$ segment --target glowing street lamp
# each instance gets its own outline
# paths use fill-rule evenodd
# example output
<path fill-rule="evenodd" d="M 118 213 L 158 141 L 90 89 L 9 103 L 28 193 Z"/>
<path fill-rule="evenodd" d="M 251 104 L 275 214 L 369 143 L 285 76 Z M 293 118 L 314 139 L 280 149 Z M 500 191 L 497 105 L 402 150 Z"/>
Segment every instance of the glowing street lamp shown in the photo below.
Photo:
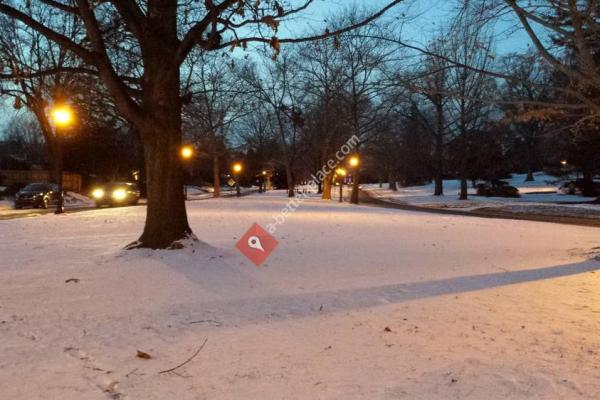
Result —
<path fill-rule="evenodd" d="M 188 162 L 188 168 L 189 166 L 189 161 L 193 158 L 194 154 L 194 147 L 190 145 L 185 145 L 180 148 L 180 149 L 179 153 L 182 160 Z M 185 200 L 188 200 L 188 190 L 187 185 L 184 181 L 184 192 Z M 191 167 L 189 171 L 190 176 L 192 175 Z"/>
<path fill-rule="evenodd" d="M 192 158 L 194 154 L 194 150 L 192 146 L 188 145 L 186 145 L 181 147 L 180 152 L 181 158 L 185 160 L 188 160 Z"/>
<path fill-rule="evenodd" d="M 352 190 L 350 198 L 350 202 L 353 204 L 358 204 L 359 180 L 359 168 L 361 160 L 358 155 L 353 155 L 348 161 L 348 163 L 352 169 Z"/>
<path fill-rule="evenodd" d="M 235 175 L 242 173 L 243 167 L 241 163 L 238 162 L 233 164 L 232 169 Z"/>
<path fill-rule="evenodd" d="M 54 128 L 54 135 L 56 143 L 57 152 L 56 156 L 58 188 L 58 200 L 55 212 L 55 214 L 60 214 L 64 212 L 63 180 L 63 157 L 62 130 L 69 128 L 74 123 L 74 113 L 71 107 L 67 104 L 59 104 L 51 108 L 49 113 L 50 119 Z"/>
<path fill-rule="evenodd" d="M 51 112 L 51 116 L 55 126 L 62 127 L 67 127 L 71 125 L 74 119 L 73 112 L 70 106 L 66 105 L 61 105 L 53 108 Z"/>
<path fill-rule="evenodd" d="M 232 165 L 232 170 L 234 175 L 236 187 L 236 196 L 239 197 L 241 196 L 239 181 L 239 176 L 243 169 L 243 165 L 239 162 L 237 162 Z"/>

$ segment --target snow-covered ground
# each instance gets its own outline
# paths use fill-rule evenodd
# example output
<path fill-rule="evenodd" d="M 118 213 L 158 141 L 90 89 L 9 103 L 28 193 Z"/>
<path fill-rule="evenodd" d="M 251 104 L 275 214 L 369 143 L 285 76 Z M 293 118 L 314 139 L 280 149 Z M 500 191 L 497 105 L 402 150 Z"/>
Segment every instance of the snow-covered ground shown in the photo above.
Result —
<path fill-rule="evenodd" d="M 599 395 L 600 363 L 600 262 L 592 259 L 600 236 L 597 228 L 519 221 L 466 218 L 308 200 L 275 232 L 279 245 L 264 266 L 256 269 L 233 246 L 254 221 L 265 226 L 288 202 L 282 191 L 260 195 L 188 203 L 191 226 L 204 244 L 178 251 L 122 251 L 122 246 L 136 239 L 144 224 L 144 206 L 93 210 L 72 214 L 0 221 L 0 399 L 181 399 L 597 399 Z M 184 366 L 162 374 L 192 357 L 207 338 L 204 348 Z M 150 354 L 150 360 L 136 357 L 137 350 Z"/>
<path fill-rule="evenodd" d="M 600 206 L 593 204 L 574 204 L 594 201 L 596 198 L 564 194 L 557 192 L 557 178 L 540 173 L 535 173 L 535 182 L 525 182 L 525 174 L 515 174 L 506 182 L 519 189 L 520 198 L 508 198 L 475 196 L 476 190 L 469 186 L 469 199 L 465 201 L 458 200 L 458 194 L 460 190 L 460 182 L 456 180 L 444 180 L 444 196 L 433 196 L 434 184 L 432 183 L 423 186 L 399 187 L 397 191 L 388 190 L 386 183 L 382 189 L 377 185 L 364 185 L 363 188 L 376 197 L 387 201 L 433 208 L 449 208 L 470 211 L 490 207 L 504 211 L 519 213 L 530 213 L 569 216 L 591 216 L 600 217 Z"/>

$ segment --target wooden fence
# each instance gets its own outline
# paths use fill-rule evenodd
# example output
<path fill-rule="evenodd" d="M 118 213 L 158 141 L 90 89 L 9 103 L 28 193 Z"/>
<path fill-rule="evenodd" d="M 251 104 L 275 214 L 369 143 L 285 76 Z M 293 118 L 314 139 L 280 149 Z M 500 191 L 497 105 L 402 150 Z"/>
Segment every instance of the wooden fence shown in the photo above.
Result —
<path fill-rule="evenodd" d="M 0 170 L 0 185 L 5 186 L 9 186 L 15 184 L 25 184 L 39 182 L 44 183 L 51 182 L 51 175 L 49 171 L 45 170 Z M 65 190 L 76 192 L 81 192 L 82 182 L 81 175 L 68 172 L 63 172 L 63 186 Z"/>

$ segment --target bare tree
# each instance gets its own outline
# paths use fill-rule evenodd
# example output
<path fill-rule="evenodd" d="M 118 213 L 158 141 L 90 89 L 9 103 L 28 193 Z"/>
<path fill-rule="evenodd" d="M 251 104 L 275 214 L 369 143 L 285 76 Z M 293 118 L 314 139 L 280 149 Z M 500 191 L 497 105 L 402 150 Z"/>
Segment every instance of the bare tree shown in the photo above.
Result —
<path fill-rule="evenodd" d="M 263 1 L 229 0 L 200 2 L 193 0 L 152 0 L 148 1 L 120 0 L 93 2 L 86 0 L 41 0 L 45 7 L 57 14 L 66 15 L 85 28 L 85 33 L 71 39 L 57 31 L 57 20 L 41 21 L 30 13 L 29 3 L 3 1 L 0 5 L 0 13 L 40 33 L 83 61 L 101 78 L 121 114 L 140 132 L 144 145 L 148 202 L 145 228 L 140 239 L 129 247 L 165 248 L 191 235 L 186 213 L 182 185 L 183 178 L 178 152 L 182 139 L 181 122 L 181 66 L 193 48 L 198 46 L 206 51 L 247 46 L 251 42 L 263 43 L 271 46 L 277 54 L 282 44 L 319 39 L 349 31 L 374 20 L 403 0 L 394 0 L 362 21 L 337 31 L 328 31 L 316 36 L 300 38 L 280 38 L 276 34 L 279 23 L 307 9 L 314 1 Z M 132 76 L 125 76 L 132 71 L 138 72 Z M 262 34 L 265 28 L 272 32 Z"/>
<path fill-rule="evenodd" d="M 280 160 L 285 169 L 289 197 L 293 197 L 296 182 L 294 172 L 298 158 L 298 142 L 300 130 L 303 124 L 302 111 L 300 107 L 298 85 L 296 80 L 298 68 L 295 59 L 289 54 L 284 54 L 276 61 L 266 58 L 261 66 L 262 75 L 257 68 L 246 68 L 241 76 L 247 84 L 251 86 L 258 101 L 268 106 L 275 131 L 279 140 L 281 153 Z"/>
<path fill-rule="evenodd" d="M 183 111 L 184 135 L 202 148 L 203 152 L 207 153 L 212 162 L 213 176 L 214 197 L 220 197 L 221 175 L 221 165 L 227 149 L 228 135 L 232 124 L 251 110 L 247 105 L 249 87 L 240 84 L 237 73 L 235 61 L 231 58 L 209 53 L 198 52 L 190 57 L 186 66 L 189 68 L 187 91 L 191 99 L 189 104 L 184 106 Z"/>
<path fill-rule="evenodd" d="M 4 16 L 0 17 L 0 95 L 13 98 L 14 109 L 25 108 L 35 116 L 46 145 L 51 174 L 56 183 L 59 179 L 58 174 L 59 166 L 57 162 L 59 153 L 58 140 L 53 130 L 51 122 L 48 117 L 48 107 L 55 101 L 68 96 L 74 96 L 78 93 L 76 86 L 81 86 L 81 82 L 76 82 L 73 75 L 68 72 L 78 72 L 84 70 L 72 55 L 37 31 L 28 30 L 19 23 Z M 79 28 L 64 16 L 60 16 L 60 34 L 70 38 L 77 36 Z M 40 22 L 47 22 L 55 17 L 39 6 L 31 6 L 30 11 Z"/>
<path fill-rule="evenodd" d="M 452 100 L 449 104 L 449 114 L 452 119 L 459 151 L 458 160 L 458 173 L 460 180 L 460 189 L 459 200 L 467 200 L 467 185 L 469 164 L 469 153 L 474 150 L 470 148 L 471 136 L 483 128 L 484 124 L 489 120 L 491 109 L 489 99 L 496 98 L 496 85 L 493 79 L 482 71 L 488 70 L 494 59 L 492 51 L 492 40 L 490 35 L 486 33 L 482 25 L 476 23 L 472 18 L 473 13 L 477 11 L 477 5 L 458 16 L 451 32 L 450 47 L 452 58 L 465 66 L 455 65 L 449 70 L 449 84 Z"/>
<path fill-rule="evenodd" d="M 581 118 L 585 120 L 597 120 L 600 113 L 600 103 L 597 98 L 597 94 L 600 90 L 600 63 L 598 59 L 598 42 L 600 27 L 600 7 L 597 1 L 593 0 L 574 1 L 576 0 L 557 1 L 491 0 L 487 2 L 488 10 L 487 17 L 512 12 L 519 22 L 522 29 L 526 32 L 540 57 L 557 72 L 565 76 L 572 83 L 555 89 L 569 99 L 571 108 L 585 111 Z"/>

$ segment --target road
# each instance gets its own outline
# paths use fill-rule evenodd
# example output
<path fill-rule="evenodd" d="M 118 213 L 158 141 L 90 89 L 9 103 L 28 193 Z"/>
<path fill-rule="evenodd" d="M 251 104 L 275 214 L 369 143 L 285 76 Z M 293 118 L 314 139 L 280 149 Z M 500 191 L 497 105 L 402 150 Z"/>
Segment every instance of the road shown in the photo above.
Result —
<path fill-rule="evenodd" d="M 7 220 L 21 218 L 37 217 L 42 215 L 54 213 L 55 209 L 52 206 L 47 209 L 34 209 L 36 208 L 17 210 L 10 210 L 0 214 L 0 220 Z M 92 206 L 82 206 L 80 207 L 69 207 L 65 208 L 65 213 L 71 214 L 72 213 L 76 213 L 84 211 L 92 211 L 97 209 Z M 200 196 L 186 200 L 188 201 L 195 201 L 213 199 L 212 194 L 208 194 L 205 196 Z M 227 198 L 235 197 L 235 191 L 231 191 L 227 192 L 222 192 L 220 197 Z M 137 206 L 130 206 L 128 207 L 146 206 L 146 199 L 141 199 Z M 244 192 L 240 195 L 245 196 L 254 193 L 254 191 L 251 190 Z"/>
<path fill-rule="evenodd" d="M 563 224 L 583 226 L 600 227 L 600 219 L 596 218 L 586 218 L 566 216 L 556 216 L 533 214 L 507 212 L 499 209 L 489 208 L 466 211 L 462 211 L 454 209 L 439 209 L 399 203 L 394 203 L 376 198 L 365 191 L 361 191 L 359 199 L 362 204 L 370 205 L 378 207 L 388 208 L 411 211 L 422 212 L 433 214 L 455 215 L 471 217 L 498 219 L 522 220 Z"/>

